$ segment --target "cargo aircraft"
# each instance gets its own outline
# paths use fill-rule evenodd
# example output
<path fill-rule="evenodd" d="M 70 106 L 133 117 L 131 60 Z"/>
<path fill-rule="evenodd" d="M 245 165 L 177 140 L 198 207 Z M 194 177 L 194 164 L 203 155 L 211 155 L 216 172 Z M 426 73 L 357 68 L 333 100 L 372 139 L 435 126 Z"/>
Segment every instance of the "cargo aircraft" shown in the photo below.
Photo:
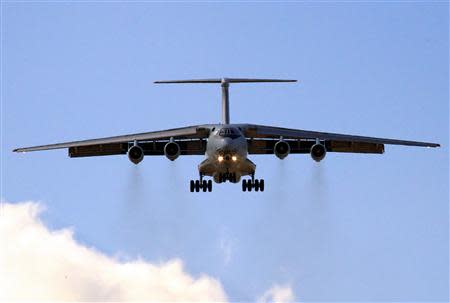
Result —
<path fill-rule="evenodd" d="M 317 162 L 323 160 L 327 152 L 384 154 L 384 144 L 426 147 L 440 147 L 437 143 L 410 141 L 341 134 L 285 128 L 252 124 L 230 124 L 229 96 L 229 84 L 234 83 L 277 82 L 296 82 L 296 80 L 229 78 L 213 79 L 155 81 L 154 83 L 166 84 L 171 83 L 216 83 L 221 84 L 222 94 L 222 123 L 198 125 L 165 130 L 87 140 L 69 142 L 14 149 L 14 152 L 24 152 L 68 148 L 69 157 L 82 157 L 127 154 L 130 161 L 135 164 L 140 163 L 145 156 L 164 156 L 173 161 L 181 155 L 203 155 L 207 157 L 198 165 L 199 179 L 190 181 L 190 192 L 211 192 L 213 179 L 215 183 L 237 183 L 245 176 L 250 176 L 242 181 L 242 191 L 264 191 L 265 187 L 264 179 L 255 179 L 256 165 L 249 159 L 247 155 L 260 154 L 273 154 L 280 159 L 284 159 L 290 154 L 308 154 Z M 207 181 L 205 177 L 212 177 Z"/>

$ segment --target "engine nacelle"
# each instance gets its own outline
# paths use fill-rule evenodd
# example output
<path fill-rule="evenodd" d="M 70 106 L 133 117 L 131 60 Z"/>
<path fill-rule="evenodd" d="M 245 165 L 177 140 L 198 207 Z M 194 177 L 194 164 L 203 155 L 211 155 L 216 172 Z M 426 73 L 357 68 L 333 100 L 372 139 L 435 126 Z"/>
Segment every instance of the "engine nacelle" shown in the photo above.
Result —
<path fill-rule="evenodd" d="M 319 162 L 324 159 L 324 158 L 326 154 L 326 149 L 324 145 L 319 143 L 316 143 L 311 147 L 310 154 L 313 160 Z"/>
<path fill-rule="evenodd" d="M 173 161 L 178 158 L 178 157 L 180 154 L 180 147 L 178 143 L 171 141 L 172 142 L 168 142 L 164 147 L 164 153 L 167 158 L 172 161 Z"/>
<path fill-rule="evenodd" d="M 274 146 L 274 153 L 279 159 L 283 159 L 288 156 L 288 155 L 290 152 L 290 144 L 283 140 L 279 140 Z"/>
<path fill-rule="evenodd" d="M 128 149 L 128 157 L 130 161 L 137 165 L 139 163 L 143 160 L 144 156 L 144 152 L 142 148 L 140 146 L 136 145 L 135 145 Z"/>

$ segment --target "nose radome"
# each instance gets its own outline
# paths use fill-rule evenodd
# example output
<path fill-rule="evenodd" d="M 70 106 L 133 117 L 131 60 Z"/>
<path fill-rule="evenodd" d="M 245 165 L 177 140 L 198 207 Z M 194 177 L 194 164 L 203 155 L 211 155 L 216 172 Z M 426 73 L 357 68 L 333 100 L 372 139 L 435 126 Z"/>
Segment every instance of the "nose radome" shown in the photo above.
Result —
<path fill-rule="evenodd" d="M 232 140 L 231 138 L 223 138 L 220 143 L 219 146 L 220 148 L 225 149 L 231 144 Z"/>

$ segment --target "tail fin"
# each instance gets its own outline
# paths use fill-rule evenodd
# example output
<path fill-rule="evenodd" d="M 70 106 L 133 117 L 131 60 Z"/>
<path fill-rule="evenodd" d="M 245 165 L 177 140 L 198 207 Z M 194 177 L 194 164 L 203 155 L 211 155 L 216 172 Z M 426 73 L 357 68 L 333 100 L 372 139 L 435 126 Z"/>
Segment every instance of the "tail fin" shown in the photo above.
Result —
<path fill-rule="evenodd" d="M 297 80 L 270 79 L 262 79 L 240 78 L 214 78 L 212 79 L 199 79 L 177 80 L 168 80 L 156 81 L 153 83 L 160 84 L 172 84 L 195 83 L 220 83 L 222 88 L 222 124 L 230 124 L 229 115 L 229 94 L 228 89 L 230 83 L 246 83 L 279 82 L 297 82 Z"/>

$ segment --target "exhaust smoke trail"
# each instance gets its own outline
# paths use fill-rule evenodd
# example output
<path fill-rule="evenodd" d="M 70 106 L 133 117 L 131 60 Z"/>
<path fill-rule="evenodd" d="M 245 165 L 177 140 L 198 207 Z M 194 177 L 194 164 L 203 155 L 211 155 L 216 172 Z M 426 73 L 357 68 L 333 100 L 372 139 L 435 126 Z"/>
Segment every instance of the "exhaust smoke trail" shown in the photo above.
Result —
<path fill-rule="evenodd" d="M 125 205 L 131 205 L 135 206 L 143 204 L 146 201 L 144 183 L 141 167 L 138 165 L 130 165 L 128 171 L 128 176 L 126 181 L 125 196 Z"/>
<path fill-rule="evenodd" d="M 191 203 L 191 199 L 188 185 L 189 185 L 186 173 L 182 169 L 183 162 L 176 160 L 166 164 L 166 171 L 162 180 L 165 193 L 164 197 L 162 198 L 158 207 L 164 220 L 160 222 L 165 233 L 166 249 L 176 255 L 181 254 L 185 251 L 189 251 L 193 244 L 190 240 L 192 239 L 192 228 L 193 222 L 199 222 L 193 217 L 195 212 L 192 208 L 196 207 Z"/>
<path fill-rule="evenodd" d="M 309 185 L 311 196 L 312 202 L 318 203 L 322 205 L 326 203 L 328 190 L 328 183 L 326 177 L 326 167 L 325 163 L 312 163 L 310 170 L 309 177 Z"/>

